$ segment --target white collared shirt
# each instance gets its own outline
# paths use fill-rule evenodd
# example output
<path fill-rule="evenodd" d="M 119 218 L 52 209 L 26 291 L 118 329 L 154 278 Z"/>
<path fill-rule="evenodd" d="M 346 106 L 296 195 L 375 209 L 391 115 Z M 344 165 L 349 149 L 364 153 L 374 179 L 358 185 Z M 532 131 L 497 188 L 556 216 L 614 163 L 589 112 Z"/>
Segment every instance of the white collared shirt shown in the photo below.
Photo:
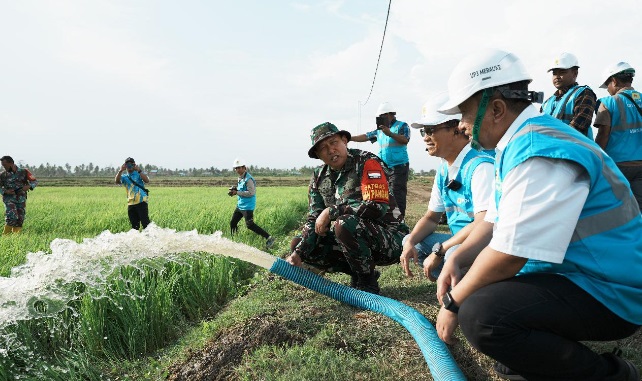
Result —
<path fill-rule="evenodd" d="M 570 161 L 537 157 L 533 157 L 514 167 L 506 176 L 502 184 L 502 195 L 499 205 L 495 205 L 495 198 L 491 197 L 485 220 L 492 223 L 499 216 L 493 230 L 493 236 L 488 246 L 495 250 L 520 257 L 556 263 L 562 262 L 589 192 L 589 176 L 583 167 Z M 525 109 L 511 125 L 497 144 L 496 151 L 496 158 L 500 158 L 502 153 L 521 125 L 528 119 L 540 115 L 537 109 L 532 105 Z"/>
<path fill-rule="evenodd" d="M 488 210 L 489 200 L 493 196 L 494 170 L 493 164 L 485 162 L 480 164 L 475 169 L 471 181 L 471 187 L 473 210 L 474 214 Z M 445 208 L 439 187 L 433 184 L 428 209 L 434 212 L 445 212 Z M 464 158 L 472 148 L 469 144 L 464 147 L 455 160 L 452 165 L 448 166 L 448 178 L 452 179 L 456 178 Z"/>

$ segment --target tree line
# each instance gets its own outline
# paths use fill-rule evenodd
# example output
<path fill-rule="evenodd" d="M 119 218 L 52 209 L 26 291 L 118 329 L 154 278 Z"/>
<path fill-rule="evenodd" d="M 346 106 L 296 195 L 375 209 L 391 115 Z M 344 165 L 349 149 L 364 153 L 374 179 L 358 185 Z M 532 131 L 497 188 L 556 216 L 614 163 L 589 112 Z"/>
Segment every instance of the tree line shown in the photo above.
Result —
<path fill-rule="evenodd" d="M 119 168 L 115 166 L 99 166 L 92 163 L 73 166 L 67 163 L 63 166 L 48 163 L 37 165 L 31 165 L 24 163 L 18 162 L 18 166 L 28 168 L 37 177 L 114 177 Z M 227 177 L 236 176 L 236 173 L 230 168 L 221 169 L 213 167 L 205 168 L 199 168 L 171 169 L 151 164 L 145 164 L 140 166 L 147 173 L 152 176 L 178 176 L 201 177 Z M 247 170 L 254 175 L 259 176 L 311 176 L 315 167 L 309 166 L 303 166 L 298 168 L 284 169 L 273 168 L 250 165 Z M 416 172 L 410 169 L 411 175 L 430 176 L 434 176 L 435 170 Z"/>

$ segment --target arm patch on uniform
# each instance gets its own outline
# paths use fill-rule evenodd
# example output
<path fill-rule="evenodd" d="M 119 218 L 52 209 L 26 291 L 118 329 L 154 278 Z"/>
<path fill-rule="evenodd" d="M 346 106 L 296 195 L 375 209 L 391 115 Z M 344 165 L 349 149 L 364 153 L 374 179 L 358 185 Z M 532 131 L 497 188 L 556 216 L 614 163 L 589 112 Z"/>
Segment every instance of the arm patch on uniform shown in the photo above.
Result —
<path fill-rule="evenodd" d="M 387 203 L 389 202 L 389 188 L 387 178 L 383 169 L 379 162 L 374 159 L 368 159 L 364 165 L 361 183 L 361 187 L 362 197 L 365 202 L 367 200 Z"/>

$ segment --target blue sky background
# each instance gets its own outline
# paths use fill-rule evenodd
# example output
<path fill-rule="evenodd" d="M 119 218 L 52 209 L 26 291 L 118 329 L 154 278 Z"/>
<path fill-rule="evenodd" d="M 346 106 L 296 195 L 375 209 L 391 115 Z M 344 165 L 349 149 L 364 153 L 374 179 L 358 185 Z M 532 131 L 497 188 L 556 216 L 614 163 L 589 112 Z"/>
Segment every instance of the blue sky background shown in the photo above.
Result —
<path fill-rule="evenodd" d="M 386 0 L 320 1 L 144 1 L 0 1 L 0 152 L 28 163 L 118 165 L 131 155 L 140 163 L 151 163 L 170 168 L 207 167 L 230 167 L 236 156 L 258 166 L 289 168 L 321 163 L 307 157 L 310 128 L 327 120 L 357 135 L 373 128 L 374 114 L 379 102 L 390 101 L 398 108 L 398 119 L 410 122 L 419 117 L 422 105 L 429 96 L 444 90 L 450 70 L 464 55 L 483 47 L 498 47 L 520 55 L 535 79 L 531 87 L 549 96 L 554 90 L 547 71 L 557 53 L 568 50 L 578 56 L 580 63 L 579 84 L 590 84 L 600 97 L 608 94 L 599 88 L 605 66 L 623 59 L 639 69 L 642 65 L 638 28 L 642 23 L 642 2 L 623 0 L 616 3 L 599 1 L 449 1 L 393 0 L 387 34 L 375 87 L 369 102 L 360 107 L 368 95 L 378 55 L 388 4 Z M 412 169 L 435 169 L 439 160 L 427 156 L 419 134 L 414 129 L 409 148 Z M 349 143 L 354 147 L 377 151 L 379 146 L 368 143 Z"/>

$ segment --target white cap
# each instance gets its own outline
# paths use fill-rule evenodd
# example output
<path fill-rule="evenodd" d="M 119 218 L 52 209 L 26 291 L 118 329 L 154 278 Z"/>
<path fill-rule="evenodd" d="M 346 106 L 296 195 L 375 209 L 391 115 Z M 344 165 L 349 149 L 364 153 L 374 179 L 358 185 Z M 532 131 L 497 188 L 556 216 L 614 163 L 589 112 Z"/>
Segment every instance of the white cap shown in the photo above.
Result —
<path fill-rule="evenodd" d="M 377 110 L 376 116 L 380 116 L 384 114 L 392 112 L 396 112 L 396 110 L 392 105 L 390 102 L 384 102 L 380 104 Z"/>
<path fill-rule="evenodd" d="M 233 168 L 245 166 L 245 161 L 239 158 L 236 158 L 233 163 Z"/>
<path fill-rule="evenodd" d="M 461 120 L 461 114 L 449 115 L 444 114 L 437 111 L 448 99 L 448 95 L 447 91 L 442 93 L 438 94 L 428 100 L 423 106 L 421 119 L 412 123 L 410 127 L 417 128 L 422 128 L 425 126 L 435 126 L 451 120 Z"/>
<path fill-rule="evenodd" d="M 553 64 L 548 71 L 549 72 L 555 69 L 568 69 L 574 67 L 579 67 L 579 65 L 577 57 L 571 53 L 563 52 L 555 58 Z"/>
<path fill-rule="evenodd" d="M 604 81 L 600 87 L 601 88 L 607 88 L 607 81 L 613 76 L 617 74 L 625 72 L 625 73 L 635 75 L 635 70 L 632 66 L 625 62 L 619 62 L 610 66 L 605 70 L 603 75 Z"/>
<path fill-rule="evenodd" d="M 461 113 L 458 106 L 480 90 L 522 81 L 532 82 L 532 78 L 519 58 L 511 53 L 496 49 L 485 49 L 480 52 L 474 53 L 464 58 L 454 69 L 448 80 L 448 92 L 449 100 L 439 108 L 439 112 L 451 115 Z"/>

